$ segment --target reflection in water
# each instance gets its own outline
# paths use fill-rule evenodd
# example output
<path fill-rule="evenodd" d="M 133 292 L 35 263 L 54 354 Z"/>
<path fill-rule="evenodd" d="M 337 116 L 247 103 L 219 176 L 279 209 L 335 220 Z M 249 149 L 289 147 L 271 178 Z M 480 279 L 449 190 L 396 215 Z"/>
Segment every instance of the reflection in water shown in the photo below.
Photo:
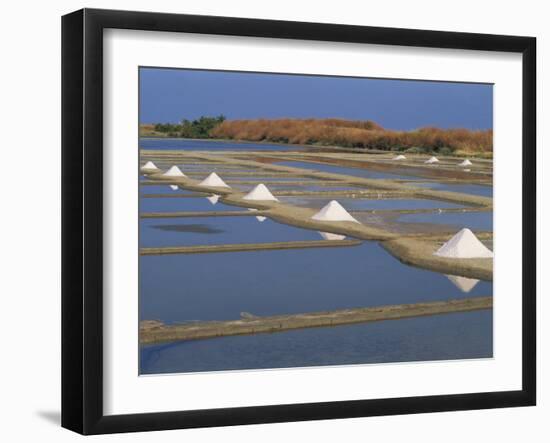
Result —
<path fill-rule="evenodd" d="M 205 198 L 213 205 L 215 205 L 218 201 L 220 197 L 219 195 L 214 194 Z"/>
<path fill-rule="evenodd" d="M 249 216 L 233 217 L 229 216 L 219 217 L 186 217 L 182 219 L 166 218 L 141 218 L 140 223 L 140 247 L 160 247 L 209 245 L 263 243 L 287 241 L 297 241 L 320 240 L 316 231 L 298 228 L 277 222 L 265 217 L 260 213 L 251 212 Z M 201 198 L 206 205 L 212 206 Z"/>
<path fill-rule="evenodd" d="M 446 275 L 447 278 L 458 288 L 464 293 L 468 293 L 478 284 L 480 280 L 463 277 L 462 276 Z"/>
<path fill-rule="evenodd" d="M 140 319 L 157 319 L 169 323 L 195 320 L 236 320 L 246 311 L 262 316 L 430 301 L 492 294 L 492 283 L 405 266 L 373 241 L 355 247 L 294 250 L 268 250 L 264 251 L 140 257 Z M 141 373 L 155 373 L 234 369 L 288 367 L 380 362 L 485 357 L 492 356 L 492 310 L 454 314 L 396 321 L 304 330 L 149 346 L 141 349 Z M 344 240 L 347 236 L 329 232 L 306 230 L 278 223 L 262 215 L 251 213 L 249 217 L 190 218 L 187 223 L 176 224 L 173 219 L 144 219 L 140 221 L 140 246 L 200 245 L 303 240 Z M 431 223 L 461 223 L 467 221 L 492 226 L 492 213 L 438 214 L 442 209 L 460 206 L 431 200 L 413 199 L 376 200 L 344 197 L 341 201 L 348 210 L 433 209 L 433 214 L 405 214 L 399 221 L 416 221 L 414 217 L 424 217 Z M 140 212 L 243 210 L 217 201 L 221 196 L 203 194 L 206 198 L 164 199 L 141 199 Z M 297 197 L 285 197 L 288 203 L 320 208 L 331 199 Z M 284 185 L 285 180 L 300 180 L 293 177 L 275 177 L 270 180 Z M 389 174 L 369 172 L 380 178 L 397 178 Z M 144 187 L 144 192 L 155 192 L 154 187 Z M 476 189 L 477 193 L 488 192 L 486 188 Z M 228 144 L 220 149 L 236 149 Z M 164 183 L 163 192 L 170 192 Z M 177 185 L 170 185 L 170 189 L 177 190 Z M 355 170 L 353 175 L 366 173 Z M 370 217 L 384 219 L 369 213 Z"/>
<path fill-rule="evenodd" d="M 344 235 L 343 235 L 327 232 L 318 231 L 322 238 L 326 240 L 343 240 L 347 237 Z"/>
<path fill-rule="evenodd" d="M 178 190 L 178 186 L 176 185 L 169 185 L 170 187 L 170 189 L 175 190 L 173 191 Z"/>
<path fill-rule="evenodd" d="M 365 242 L 358 246 L 315 249 L 271 250 L 252 252 L 140 256 L 140 315 L 143 320 L 155 319 L 168 323 L 192 320 L 233 320 L 239 318 L 241 312 L 251 312 L 259 316 L 279 315 L 406 303 L 437 301 L 442 299 L 492 295 L 492 282 L 481 281 L 466 295 L 442 274 L 404 265 L 388 253 L 377 242 Z M 257 241 L 273 241 L 304 240 L 306 232 L 297 231 L 295 236 L 286 231 L 275 236 L 269 232 L 279 226 L 269 218 L 262 224 L 248 217 L 236 217 L 244 222 L 248 219 L 245 236 L 230 237 L 230 228 L 222 234 L 201 236 L 195 241 L 191 239 L 183 244 L 210 244 L 250 242 L 250 235 Z M 313 236 L 312 240 L 319 240 L 318 231 L 309 231 Z M 181 280 L 185 279 L 185 296 L 181 291 Z M 179 244 L 171 241 L 169 245 Z M 211 278 L 214 271 L 216 278 Z"/>

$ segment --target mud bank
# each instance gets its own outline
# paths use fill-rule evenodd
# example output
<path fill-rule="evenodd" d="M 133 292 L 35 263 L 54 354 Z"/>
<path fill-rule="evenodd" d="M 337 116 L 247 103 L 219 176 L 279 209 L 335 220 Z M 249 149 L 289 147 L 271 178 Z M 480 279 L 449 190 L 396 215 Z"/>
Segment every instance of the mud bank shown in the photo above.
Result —
<path fill-rule="evenodd" d="M 425 303 L 390 305 L 377 307 L 349 309 L 325 312 L 316 312 L 299 314 L 264 317 L 247 316 L 239 320 L 217 322 L 213 321 L 173 325 L 167 325 L 157 321 L 143 321 L 140 325 L 140 344 L 146 344 L 187 340 L 205 339 L 225 336 L 280 332 L 295 329 L 344 325 L 348 324 L 400 319 L 414 317 L 480 310 L 493 308 L 493 297 L 476 297 Z"/>
<path fill-rule="evenodd" d="M 356 240 L 342 240 L 336 241 L 324 240 L 314 241 L 273 242 L 267 243 L 233 244 L 211 245 L 188 246 L 160 247 L 140 248 L 140 255 L 155 255 L 205 253 L 234 252 L 263 251 L 261 250 L 274 250 L 297 249 L 358 246 L 363 242 Z"/>

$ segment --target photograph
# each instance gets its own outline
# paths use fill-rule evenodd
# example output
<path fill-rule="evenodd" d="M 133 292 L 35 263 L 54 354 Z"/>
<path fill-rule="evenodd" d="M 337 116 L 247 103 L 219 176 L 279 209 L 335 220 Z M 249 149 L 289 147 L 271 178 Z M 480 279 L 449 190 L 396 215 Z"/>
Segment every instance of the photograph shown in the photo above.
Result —
<path fill-rule="evenodd" d="M 139 66 L 139 132 L 135 149 L 139 149 L 139 221 L 139 355 L 139 375 L 401 363 L 493 358 L 493 84 L 285 73 L 188 69 L 165 66 Z"/>

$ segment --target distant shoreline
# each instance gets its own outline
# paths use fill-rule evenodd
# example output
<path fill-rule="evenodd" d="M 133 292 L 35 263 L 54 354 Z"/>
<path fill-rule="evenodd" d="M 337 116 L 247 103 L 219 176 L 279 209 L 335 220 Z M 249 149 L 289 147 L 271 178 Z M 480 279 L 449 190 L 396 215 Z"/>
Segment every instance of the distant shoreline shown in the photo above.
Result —
<path fill-rule="evenodd" d="M 399 130 L 387 129 L 372 120 L 350 120 L 334 118 L 314 119 L 287 118 L 277 119 L 261 119 L 227 120 L 224 115 L 212 116 L 203 116 L 192 121 L 185 119 L 178 123 L 139 123 L 139 137 L 199 140 L 228 141 L 243 143 L 273 144 L 277 146 L 285 146 L 313 147 L 343 150 L 350 152 L 396 152 L 414 154 L 443 155 L 453 155 L 464 157 L 493 158 L 493 129 L 443 128 L 428 126 L 410 130 Z"/>

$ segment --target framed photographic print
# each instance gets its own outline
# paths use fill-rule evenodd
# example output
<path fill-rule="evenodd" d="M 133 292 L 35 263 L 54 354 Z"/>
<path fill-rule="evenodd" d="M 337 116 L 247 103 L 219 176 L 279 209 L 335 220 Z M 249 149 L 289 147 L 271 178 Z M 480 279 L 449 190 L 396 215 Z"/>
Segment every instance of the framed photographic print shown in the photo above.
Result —
<path fill-rule="evenodd" d="M 535 76 L 536 42 L 534 38 L 249 19 L 84 9 L 62 17 L 63 188 L 62 426 L 84 434 L 124 432 L 535 405 L 536 395 L 536 283 Z"/>

